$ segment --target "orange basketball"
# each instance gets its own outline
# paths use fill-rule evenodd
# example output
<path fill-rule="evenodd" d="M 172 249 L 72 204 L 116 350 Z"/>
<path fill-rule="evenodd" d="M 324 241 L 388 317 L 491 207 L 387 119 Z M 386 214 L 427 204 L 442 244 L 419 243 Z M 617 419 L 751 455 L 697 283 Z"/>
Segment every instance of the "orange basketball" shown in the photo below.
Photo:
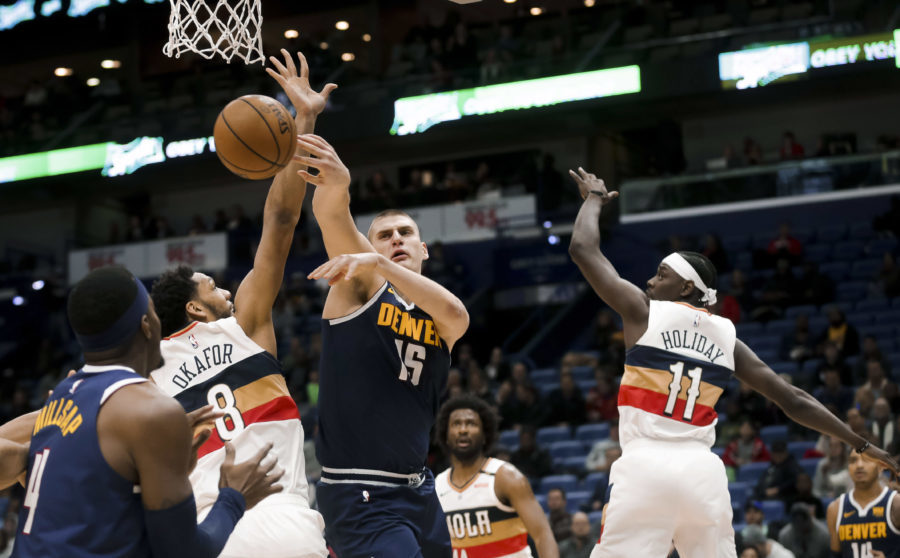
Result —
<path fill-rule="evenodd" d="M 262 95 L 246 95 L 229 102 L 218 115 L 214 128 L 215 149 L 220 160 L 230 171 L 241 177 L 256 180 L 272 177 L 290 162 L 296 148 L 296 130 L 294 120 L 286 108 L 278 100 Z"/>

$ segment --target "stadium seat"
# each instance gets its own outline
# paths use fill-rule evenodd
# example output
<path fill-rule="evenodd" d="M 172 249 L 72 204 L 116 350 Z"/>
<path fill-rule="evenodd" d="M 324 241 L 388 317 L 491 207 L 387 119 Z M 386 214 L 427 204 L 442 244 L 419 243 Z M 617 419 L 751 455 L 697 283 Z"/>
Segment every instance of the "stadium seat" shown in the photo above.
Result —
<path fill-rule="evenodd" d="M 760 437 L 769 448 L 773 442 L 777 440 L 787 440 L 788 436 L 788 429 L 787 425 L 772 425 L 770 426 L 766 426 L 761 428 L 759 433 Z"/>
<path fill-rule="evenodd" d="M 724 456 L 725 448 L 721 447 L 714 447 L 710 450 L 721 459 Z"/>
<path fill-rule="evenodd" d="M 584 397 L 586 397 L 589 392 L 592 388 L 596 386 L 596 380 L 591 379 L 589 380 L 576 380 L 575 382 Z"/>
<path fill-rule="evenodd" d="M 722 237 L 721 242 L 723 249 L 728 253 L 742 252 L 747 248 L 750 243 L 750 237 L 746 235 L 732 235 L 728 236 Z"/>
<path fill-rule="evenodd" d="M 841 241 L 847 236 L 847 226 L 843 224 L 839 225 L 820 227 L 817 231 L 816 241 L 820 243 L 833 243 Z"/>
<path fill-rule="evenodd" d="M 530 374 L 531 381 L 536 384 L 539 383 L 554 382 L 558 383 L 559 377 L 558 371 L 554 368 L 545 368 L 543 369 L 535 369 Z"/>
<path fill-rule="evenodd" d="M 498 444 L 504 447 L 509 448 L 517 448 L 519 445 L 519 432 L 512 429 L 501 431 L 498 440 Z"/>
<path fill-rule="evenodd" d="M 836 288 L 836 297 L 838 301 L 856 302 L 866 296 L 868 292 L 868 281 L 847 281 L 838 284 Z"/>
<path fill-rule="evenodd" d="M 760 502 L 766 522 L 781 521 L 785 519 L 785 505 L 783 501 L 779 500 L 764 500 Z"/>
<path fill-rule="evenodd" d="M 576 366 L 572 367 L 572 376 L 576 381 L 583 380 L 595 381 L 594 372 L 594 368 L 591 366 Z"/>
<path fill-rule="evenodd" d="M 870 224 L 866 222 L 867 223 L 855 223 L 850 226 L 849 238 L 856 240 L 866 240 L 871 238 L 874 234 L 874 232 Z"/>
<path fill-rule="evenodd" d="M 596 510 L 588 513 L 588 517 L 591 525 L 596 528 L 596 526 L 600 525 L 602 521 L 602 517 L 603 513 L 602 510 Z"/>
<path fill-rule="evenodd" d="M 547 506 L 547 498 L 546 494 L 536 494 L 535 497 L 537 501 L 544 511 L 545 513 L 549 513 L 549 510 Z"/>
<path fill-rule="evenodd" d="M 574 514 L 576 512 L 581 510 L 582 505 L 588 504 L 591 500 L 592 493 L 587 491 L 575 491 L 567 494 L 567 511 Z"/>
<path fill-rule="evenodd" d="M 772 362 L 778 360 L 778 351 L 773 349 L 772 350 L 754 351 L 757 355 L 762 361 L 767 363 Z"/>
<path fill-rule="evenodd" d="M 583 443 L 592 445 L 595 442 L 609 438 L 610 428 L 609 423 L 604 422 L 600 423 L 585 424 L 577 427 L 575 434 L 575 438 Z"/>
<path fill-rule="evenodd" d="M 876 312 L 869 310 L 858 311 L 850 312 L 846 314 L 847 321 L 857 327 L 865 326 L 870 324 L 876 319 Z M 871 302 L 869 300 L 859 302 Z"/>
<path fill-rule="evenodd" d="M 877 301 L 881 305 L 879 310 L 874 313 L 875 321 L 880 324 L 891 324 L 896 326 L 900 326 L 900 309 L 884 309 L 889 307 L 888 303 L 884 298 Z"/>
<path fill-rule="evenodd" d="M 732 503 L 739 506 L 743 507 L 746 502 L 750 497 L 754 486 L 746 482 L 735 481 L 728 484 L 728 488 Z"/>
<path fill-rule="evenodd" d="M 856 261 L 852 264 L 850 278 L 857 280 L 872 280 L 878 273 L 882 265 L 882 261 L 879 259 L 864 259 Z"/>
<path fill-rule="evenodd" d="M 870 241 L 868 248 L 869 253 L 874 257 L 881 256 L 886 252 L 891 252 L 895 250 L 898 244 L 898 239 L 891 237 L 893 238 L 877 238 Z"/>
<path fill-rule="evenodd" d="M 812 478 L 815 474 L 818 464 L 822 458 L 810 458 L 806 459 L 801 459 L 799 462 L 800 467 Z"/>
<path fill-rule="evenodd" d="M 743 341 L 755 351 L 777 349 L 780 347 L 782 341 L 781 336 L 769 335 L 764 335 L 762 336 L 755 336 L 751 338 L 745 338 Z"/>
<path fill-rule="evenodd" d="M 749 335 L 760 334 L 763 330 L 763 324 L 758 322 L 747 322 L 745 323 L 741 323 L 736 326 L 736 329 L 738 337 L 743 338 Z"/>
<path fill-rule="evenodd" d="M 578 456 L 573 456 L 562 458 L 561 459 L 559 466 L 567 474 L 582 475 L 585 471 L 585 465 L 586 455 L 582 455 Z"/>
<path fill-rule="evenodd" d="M 814 450 L 816 447 L 816 441 L 795 441 L 793 442 L 789 442 L 787 446 L 788 450 L 798 462 L 804 458 L 805 453 L 809 450 Z"/>
<path fill-rule="evenodd" d="M 894 336 L 895 326 L 892 324 L 880 324 L 878 325 L 871 325 L 864 328 L 859 328 L 861 336 L 866 336 L 871 335 L 878 339 L 883 338 L 890 339 Z"/>
<path fill-rule="evenodd" d="M 538 429 L 536 435 L 536 441 L 539 446 L 548 446 L 554 442 L 570 440 L 570 428 L 567 426 L 550 426 Z"/>
<path fill-rule="evenodd" d="M 769 363 L 770 368 L 777 374 L 788 374 L 793 375 L 799 371 L 799 364 L 795 362 L 789 361 L 785 361 L 783 362 L 777 362 Z"/>
<path fill-rule="evenodd" d="M 795 319 L 799 315 L 804 314 L 810 317 L 818 313 L 818 308 L 814 305 L 800 305 L 788 307 L 785 311 L 784 317 L 791 320 Z"/>
<path fill-rule="evenodd" d="M 824 359 L 818 358 L 808 359 L 802 363 L 802 370 L 810 372 L 816 372 L 821 364 L 824 362 Z"/>
<path fill-rule="evenodd" d="M 783 336 L 793 331 L 795 327 L 795 320 L 789 319 L 782 319 L 780 320 L 773 320 L 767 323 L 765 327 L 765 330 L 767 334 Z"/>
<path fill-rule="evenodd" d="M 835 281 L 840 281 L 845 278 L 849 271 L 849 266 L 847 262 L 838 261 L 840 262 L 830 261 L 832 262 L 824 263 L 820 266 L 819 270 L 822 274 L 826 275 Z"/>
<path fill-rule="evenodd" d="M 546 495 L 548 491 L 555 488 L 559 488 L 565 491 L 567 494 L 576 490 L 577 484 L 577 476 L 570 474 L 565 474 L 561 475 L 552 475 L 544 477 L 540 480 L 538 493 Z"/>
<path fill-rule="evenodd" d="M 582 460 L 587 456 L 582 442 L 573 440 L 567 440 L 563 441 L 554 442 L 549 445 L 549 452 L 552 458 L 563 458 L 581 456 Z"/>
<path fill-rule="evenodd" d="M 755 486 L 759 478 L 769 466 L 769 462 L 753 462 L 744 465 L 739 468 L 737 475 L 737 481 L 747 483 L 752 486 Z"/>
<path fill-rule="evenodd" d="M 582 482 L 581 488 L 584 490 L 595 491 L 598 485 L 602 485 L 602 492 L 605 493 L 608 485 L 608 473 L 596 471 L 588 474 Z"/>
<path fill-rule="evenodd" d="M 559 389 L 559 380 L 554 380 L 549 382 L 546 381 L 542 382 L 536 382 L 534 385 L 535 389 L 539 392 L 542 397 L 546 397 L 552 392 L 557 389 Z"/>
<path fill-rule="evenodd" d="M 743 512 L 743 507 L 735 505 L 736 504 L 732 503 L 732 508 L 733 516 L 732 523 L 736 522 L 743 521 L 744 517 Z"/>
<path fill-rule="evenodd" d="M 811 262 L 820 264 L 827 261 L 831 251 L 831 245 L 825 244 L 815 244 L 807 247 L 804 251 L 804 258 Z"/>
<path fill-rule="evenodd" d="M 828 507 L 834 499 L 835 498 L 827 497 L 828 496 L 820 498 L 823 506 L 823 508 L 827 510 Z"/>

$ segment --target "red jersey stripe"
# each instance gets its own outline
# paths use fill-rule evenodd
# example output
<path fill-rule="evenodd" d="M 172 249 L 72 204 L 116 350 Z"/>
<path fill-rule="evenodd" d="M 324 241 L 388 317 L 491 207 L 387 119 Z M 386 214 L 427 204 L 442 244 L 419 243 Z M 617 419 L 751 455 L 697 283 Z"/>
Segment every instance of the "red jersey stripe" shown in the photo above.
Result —
<path fill-rule="evenodd" d="M 634 407 L 653 414 L 697 426 L 708 426 L 717 418 L 717 414 L 713 408 L 699 403 L 695 404 L 691 422 L 682 420 L 686 404 L 686 400 L 678 398 L 671 416 L 663 414 L 669 395 L 627 385 L 620 385 L 617 405 Z"/>
<path fill-rule="evenodd" d="M 245 427 L 255 423 L 266 422 L 271 422 L 295 419 L 300 420 L 299 410 L 291 397 L 284 396 L 272 400 L 264 404 L 241 413 Z M 198 458 L 224 447 L 224 442 L 219 435 L 217 429 L 214 428 L 211 437 L 198 451 Z"/>
<path fill-rule="evenodd" d="M 527 534 L 523 533 L 509 538 L 481 545 L 462 547 L 458 550 L 464 550 L 469 558 L 494 558 L 508 555 L 522 550 L 528 546 L 527 541 Z"/>

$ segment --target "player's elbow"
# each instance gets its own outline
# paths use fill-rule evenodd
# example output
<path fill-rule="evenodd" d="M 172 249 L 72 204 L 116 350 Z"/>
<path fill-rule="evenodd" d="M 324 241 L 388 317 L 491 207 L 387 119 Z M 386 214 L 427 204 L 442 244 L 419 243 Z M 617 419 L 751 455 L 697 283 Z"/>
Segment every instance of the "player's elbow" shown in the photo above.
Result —
<path fill-rule="evenodd" d="M 586 261 L 592 256 L 592 252 L 598 251 L 598 248 L 583 240 L 574 235 L 573 236 L 569 246 L 569 253 L 574 262 L 579 263 Z"/>
<path fill-rule="evenodd" d="M 450 304 L 449 315 L 456 328 L 460 333 L 460 337 L 465 333 L 470 323 L 470 318 L 467 310 L 462 302 L 457 300 Z"/>

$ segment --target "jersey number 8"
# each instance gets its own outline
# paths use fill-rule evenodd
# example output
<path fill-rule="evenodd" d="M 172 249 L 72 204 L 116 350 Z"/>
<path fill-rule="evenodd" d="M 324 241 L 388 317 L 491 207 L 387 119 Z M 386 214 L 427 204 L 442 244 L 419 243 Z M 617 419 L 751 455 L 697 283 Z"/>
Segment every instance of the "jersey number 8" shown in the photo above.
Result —
<path fill-rule="evenodd" d="M 224 413 L 224 416 L 215 420 L 215 426 L 219 436 L 222 441 L 229 441 L 233 439 L 243 431 L 245 426 L 242 416 L 236 405 L 235 395 L 229 386 L 225 384 L 218 384 L 210 388 L 207 394 L 207 400 L 210 405 Z"/>

